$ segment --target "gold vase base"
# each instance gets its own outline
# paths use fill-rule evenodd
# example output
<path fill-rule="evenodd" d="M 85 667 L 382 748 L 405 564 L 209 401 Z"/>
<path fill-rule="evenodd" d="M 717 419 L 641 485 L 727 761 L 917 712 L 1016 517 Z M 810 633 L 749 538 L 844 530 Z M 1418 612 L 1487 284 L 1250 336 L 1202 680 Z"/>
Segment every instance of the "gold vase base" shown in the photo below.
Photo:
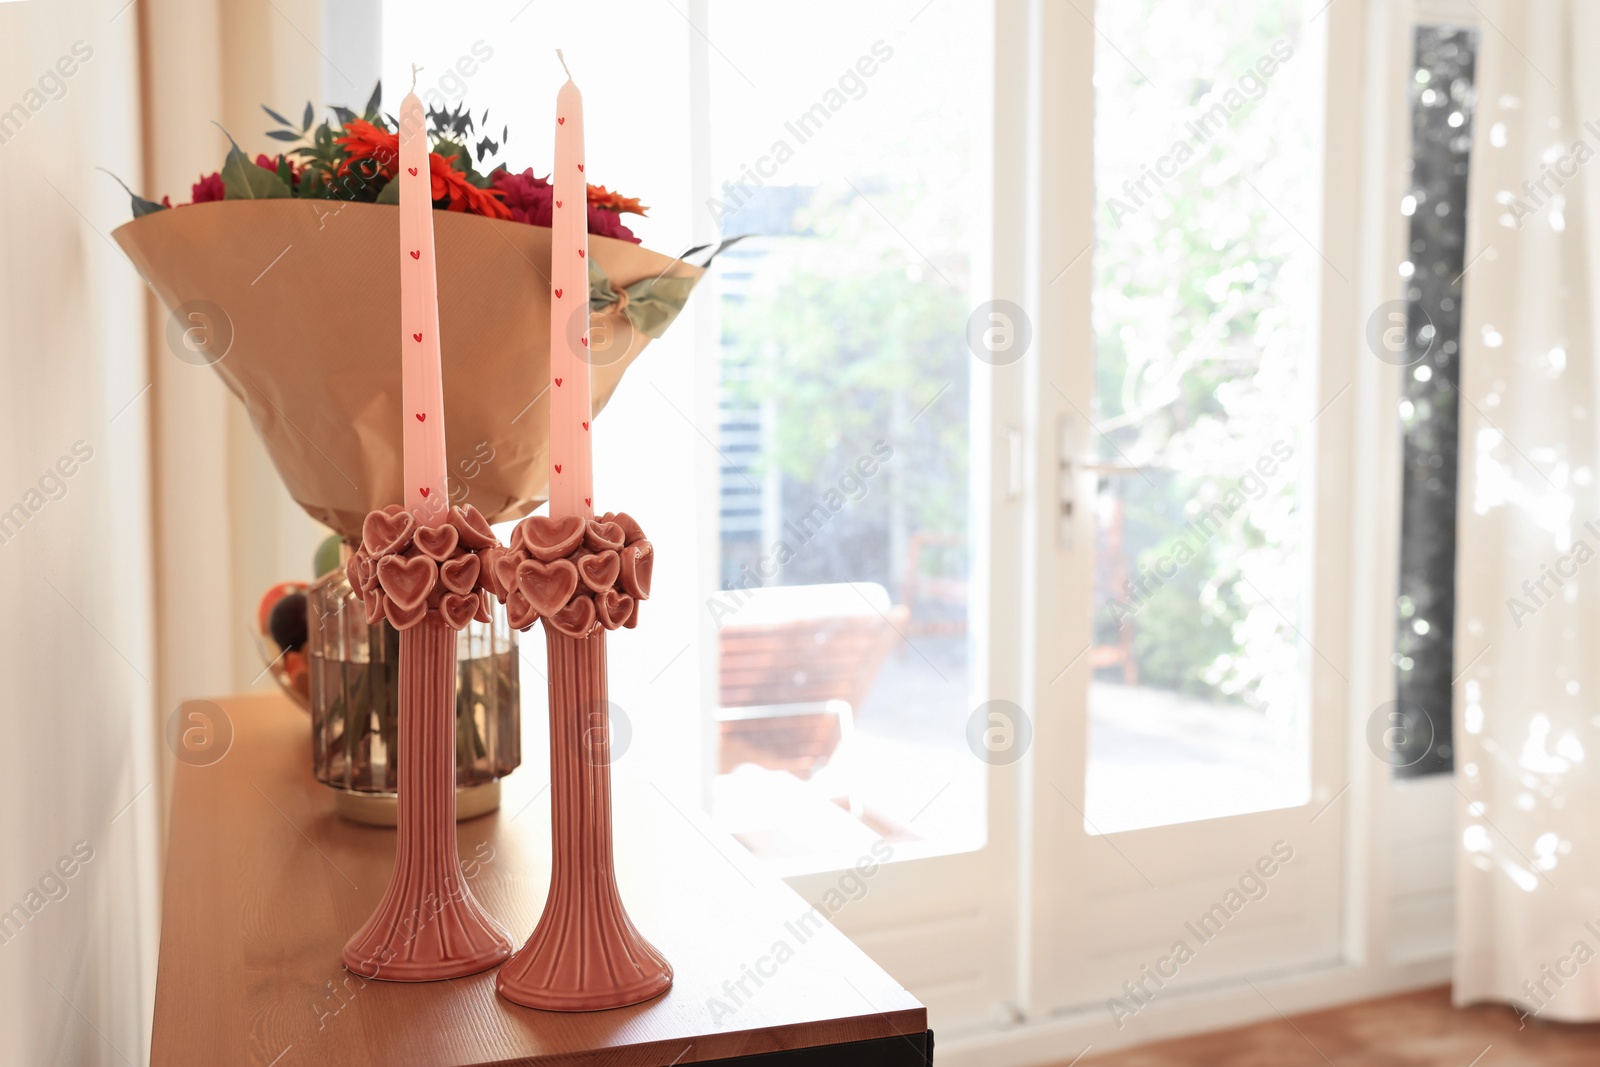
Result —
<path fill-rule="evenodd" d="M 398 796 L 393 793 L 364 793 L 339 789 L 335 795 L 335 810 L 340 817 L 359 824 L 384 827 L 396 827 L 398 820 Z M 488 782 L 470 786 L 458 786 L 456 790 L 456 821 L 459 822 L 485 815 L 498 809 L 501 803 L 501 788 L 499 778 Z"/>

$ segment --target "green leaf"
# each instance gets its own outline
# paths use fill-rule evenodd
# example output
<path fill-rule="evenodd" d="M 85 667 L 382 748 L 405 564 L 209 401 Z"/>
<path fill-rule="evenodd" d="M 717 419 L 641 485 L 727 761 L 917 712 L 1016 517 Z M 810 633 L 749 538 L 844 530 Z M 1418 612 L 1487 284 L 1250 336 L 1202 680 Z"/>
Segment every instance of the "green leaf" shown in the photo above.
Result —
<path fill-rule="evenodd" d="M 166 205 L 146 199 L 133 192 L 121 178 L 104 168 L 96 168 L 106 173 L 121 185 L 131 198 L 132 215 L 135 219 L 167 209 Z"/>
<path fill-rule="evenodd" d="M 247 157 L 224 128 L 223 133 L 229 138 L 231 147 L 221 171 L 226 200 L 245 199 L 272 199 L 289 197 L 292 191 L 272 172 L 259 166 Z"/>
<path fill-rule="evenodd" d="M 340 122 L 341 126 L 346 126 L 359 117 L 352 111 L 346 107 L 334 105 L 331 109 Z"/>
<path fill-rule="evenodd" d="M 381 98 L 382 83 L 380 79 L 375 85 L 374 89 L 363 111 L 363 118 L 369 118 L 374 117 L 378 114 Z"/>
<path fill-rule="evenodd" d="M 390 180 L 379 193 L 375 202 L 381 204 L 399 204 L 400 183 L 396 180 Z"/>
<path fill-rule="evenodd" d="M 309 130 L 314 120 L 315 114 L 312 103 L 308 101 L 305 106 L 301 126 L 301 132 Z"/>
<path fill-rule="evenodd" d="M 288 127 L 293 127 L 293 123 L 285 117 L 267 106 L 261 105 L 264 112 L 282 125 Z"/>
<path fill-rule="evenodd" d="M 302 135 L 292 130 L 273 130 L 266 133 L 267 137 L 278 140 L 288 142 L 294 142 L 299 141 Z"/>

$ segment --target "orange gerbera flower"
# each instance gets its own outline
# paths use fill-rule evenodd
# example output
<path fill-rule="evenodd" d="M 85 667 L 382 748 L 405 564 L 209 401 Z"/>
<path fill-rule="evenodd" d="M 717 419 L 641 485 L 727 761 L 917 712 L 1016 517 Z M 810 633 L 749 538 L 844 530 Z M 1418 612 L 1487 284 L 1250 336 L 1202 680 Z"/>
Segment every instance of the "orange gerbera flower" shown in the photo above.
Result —
<path fill-rule="evenodd" d="M 449 199 L 447 210 L 467 212 L 497 219 L 512 219 L 512 213 L 500 198 L 503 194 L 496 190 L 479 188 L 471 183 L 461 171 L 456 170 L 446 158 L 437 153 L 430 153 L 430 175 L 434 200 Z"/>
<path fill-rule="evenodd" d="M 642 216 L 646 215 L 648 208 L 642 204 L 638 198 L 625 197 L 618 193 L 609 191 L 603 186 L 587 185 L 587 201 L 590 206 L 602 208 L 619 213 L 634 213 Z"/>
<path fill-rule="evenodd" d="M 370 168 L 362 168 L 361 173 L 366 179 L 374 178 L 379 174 L 391 178 L 398 172 L 399 146 L 398 135 L 374 126 L 363 120 L 355 119 L 345 124 L 343 136 L 335 138 L 335 143 L 346 149 L 350 157 L 340 166 L 340 175 L 347 174 L 353 165 L 370 159 L 378 164 L 377 172 L 369 172 Z"/>

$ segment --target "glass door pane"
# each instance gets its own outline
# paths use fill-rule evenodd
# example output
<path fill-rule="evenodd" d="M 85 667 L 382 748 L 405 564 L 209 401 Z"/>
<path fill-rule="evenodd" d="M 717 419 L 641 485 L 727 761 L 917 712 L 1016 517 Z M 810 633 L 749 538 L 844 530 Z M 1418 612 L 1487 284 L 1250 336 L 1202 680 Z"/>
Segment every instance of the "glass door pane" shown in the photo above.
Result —
<path fill-rule="evenodd" d="M 968 623 L 971 518 L 969 381 L 975 360 L 965 341 L 975 260 L 990 236 L 971 205 L 984 202 L 987 118 L 972 105 L 986 96 L 987 66 L 969 54 L 987 13 L 980 4 L 913 23 L 914 6 L 879 9 L 830 0 L 778 20 L 764 7 L 717 1 L 710 4 L 713 212 L 724 235 L 752 234 L 717 261 L 723 318 L 717 440 L 721 454 L 720 591 L 706 605 L 718 625 L 720 705 L 715 715 L 714 816 L 746 845 L 790 872 L 854 863 L 881 840 L 900 858 L 978 848 L 984 843 L 985 769 L 966 744 L 973 634 Z"/>
<path fill-rule="evenodd" d="M 1297 0 L 1263 0 L 1223 5 L 1192 0 L 1122 0 L 1097 6 L 1095 177 L 1097 207 L 1093 311 L 1096 342 L 1093 408 L 1099 480 L 1086 820 L 1089 833 L 1108 833 L 1301 805 L 1310 793 L 1306 624 L 1309 538 L 1304 507 L 1317 333 L 1317 287 L 1325 264 L 1313 242 L 1319 230 L 1322 113 L 1321 70 L 1303 33 L 1307 9 Z"/>

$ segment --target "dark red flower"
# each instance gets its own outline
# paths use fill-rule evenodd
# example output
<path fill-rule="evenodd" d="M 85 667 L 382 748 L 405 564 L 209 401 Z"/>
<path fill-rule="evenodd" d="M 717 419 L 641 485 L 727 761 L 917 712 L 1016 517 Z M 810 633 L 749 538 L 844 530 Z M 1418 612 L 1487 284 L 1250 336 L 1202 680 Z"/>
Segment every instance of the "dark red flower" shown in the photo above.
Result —
<path fill-rule="evenodd" d="M 200 180 L 192 186 L 192 203 L 196 204 L 224 200 L 225 196 L 224 185 L 219 173 L 213 173 L 208 176 L 202 176 Z"/>
<path fill-rule="evenodd" d="M 614 238 L 637 244 L 642 242 L 621 222 L 621 216 L 615 211 L 591 204 L 587 208 L 589 234 Z"/>
<path fill-rule="evenodd" d="M 552 221 L 552 190 L 547 180 L 535 176 L 531 167 L 519 174 L 503 170 L 496 170 L 491 176 L 493 187 L 500 192 L 513 220 L 529 225 L 550 226 Z"/>

